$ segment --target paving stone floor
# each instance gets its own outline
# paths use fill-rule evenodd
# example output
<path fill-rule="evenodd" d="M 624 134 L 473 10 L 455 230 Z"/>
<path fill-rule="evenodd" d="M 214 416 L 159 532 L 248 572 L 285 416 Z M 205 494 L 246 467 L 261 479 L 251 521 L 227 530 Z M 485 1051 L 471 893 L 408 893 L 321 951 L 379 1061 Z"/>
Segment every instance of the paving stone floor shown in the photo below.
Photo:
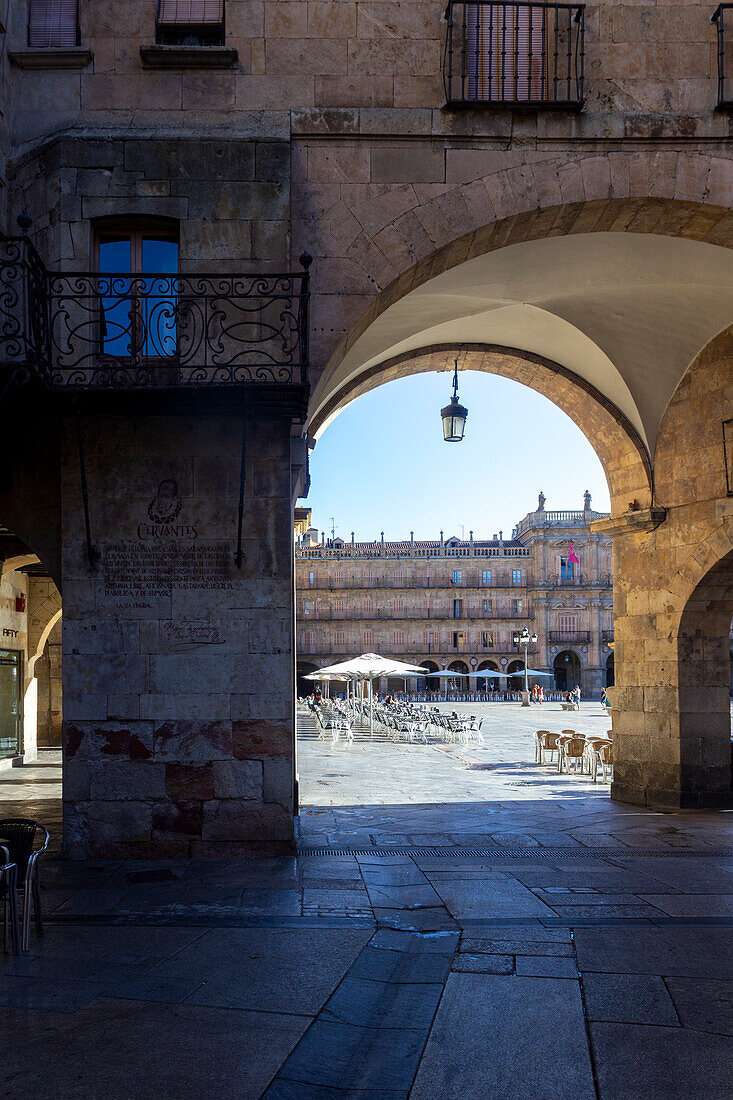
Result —
<path fill-rule="evenodd" d="M 358 738 L 354 746 L 320 743 L 304 719 L 299 751 L 301 806 L 299 859 L 71 864 L 53 856 L 43 865 L 45 931 L 20 958 L 5 955 L 0 966 L 0 1025 L 7 1036 L 0 1073 L 3 1098 L 109 1098 L 193 1096 L 273 1100 L 501 1098 L 511 1100 L 674 1100 L 730 1098 L 733 1069 L 733 814 L 656 814 L 610 802 L 607 786 L 534 764 L 534 728 L 604 731 L 609 723 L 596 704 L 570 717 L 552 704 L 529 712 L 509 703 L 485 706 L 485 745 L 465 750 Z M 58 762 L 46 755 L 39 766 L 0 774 L 0 816 L 30 811 L 58 827 Z"/>

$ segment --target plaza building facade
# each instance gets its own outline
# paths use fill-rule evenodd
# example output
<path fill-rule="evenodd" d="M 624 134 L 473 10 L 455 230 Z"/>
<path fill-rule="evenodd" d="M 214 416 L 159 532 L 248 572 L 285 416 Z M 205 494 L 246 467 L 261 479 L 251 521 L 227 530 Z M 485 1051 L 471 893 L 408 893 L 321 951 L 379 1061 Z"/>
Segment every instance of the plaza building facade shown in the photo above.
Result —
<path fill-rule="evenodd" d="M 733 340 L 730 5 L 662 0 L 655 4 L 478 4 L 439 0 L 210 0 L 197 4 L 150 0 L 12 0 L 0 32 L 0 379 L 6 459 L 0 477 L 0 519 L 20 559 L 32 559 L 63 600 L 60 659 L 63 688 L 64 840 L 71 857 L 156 857 L 292 851 L 296 840 L 294 509 L 307 492 L 309 450 L 338 411 L 374 386 L 420 371 L 479 369 L 517 380 L 557 403 L 591 440 L 609 480 L 611 515 L 591 522 L 614 543 L 614 798 L 656 806 L 717 806 L 731 801 L 728 636 L 733 607 L 733 394 L 729 385 Z M 11 606 L 25 585 L 20 566 L 7 570 Z"/>
<path fill-rule="evenodd" d="M 448 668 L 467 673 L 484 669 L 518 674 L 500 684 L 523 690 L 524 647 L 513 640 L 525 629 L 538 639 L 528 645 L 528 667 L 549 673 L 536 681 L 546 689 L 568 690 L 580 685 L 583 696 L 598 698 L 603 687 L 613 684 L 613 608 L 611 539 L 593 532 L 588 524 L 604 515 L 591 509 L 590 494 L 585 493 L 583 510 L 550 511 L 541 493 L 536 510 L 523 517 L 506 540 L 501 531 L 491 539 L 446 537 L 431 541 L 420 540 L 359 542 L 320 537 L 312 527 L 297 538 L 296 553 L 298 688 L 303 695 L 314 689 L 306 674 L 361 652 L 377 652 L 433 672 Z M 446 690 L 446 680 L 416 678 L 383 680 L 379 690 L 418 692 Z M 486 687 L 485 680 L 456 681 L 450 685 L 460 692 Z M 579 563 L 568 560 L 573 551 Z"/>

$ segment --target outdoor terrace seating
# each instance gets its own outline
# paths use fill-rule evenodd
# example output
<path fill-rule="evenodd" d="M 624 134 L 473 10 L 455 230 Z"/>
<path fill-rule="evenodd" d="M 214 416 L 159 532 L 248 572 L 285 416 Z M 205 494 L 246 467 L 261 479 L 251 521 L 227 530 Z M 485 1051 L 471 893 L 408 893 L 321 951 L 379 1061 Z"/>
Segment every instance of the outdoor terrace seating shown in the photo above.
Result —
<path fill-rule="evenodd" d="M 14 955 L 20 955 L 21 945 L 18 921 L 17 898 L 17 865 L 11 861 L 7 846 L 0 845 L 0 899 L 3 903 L 4 921 L 4 951 L 9 952 L 11 941 Z"/>
<path fill-rule="evenodd" d="M 535 734 L 535 764 L 548 764 L 547 753 L 551 754 L 549 763 L 555 763 L 553 756 L 557 753 L 556 765 L 558 773 L 581 775 L 587 775 L 597 782 L 599 769 L 604 783 L 609 781 L 613 766 L 613 744 L 610 734 L 606 737 L 590 736 L 569 729 L 557 733 L 546 730 L 537 730 Z"/>
<path fill-rule="evenodd" d="M 41 934 L 43 930 L 39 875 L 39 857 L 48 847 L 50 836 L 47 829 L 39 823 L 30 819 L 19 818 L 0 820 L 0 843 L 4 850 L 8 852 L 8 859 L 16 868 L 16 892 L 23 891 L 22 947 L 24 951 L 30 948 L 31 907 L 34 911 L 37 934 Z M 42 841 L 38 847 L 38 837 Z"/>

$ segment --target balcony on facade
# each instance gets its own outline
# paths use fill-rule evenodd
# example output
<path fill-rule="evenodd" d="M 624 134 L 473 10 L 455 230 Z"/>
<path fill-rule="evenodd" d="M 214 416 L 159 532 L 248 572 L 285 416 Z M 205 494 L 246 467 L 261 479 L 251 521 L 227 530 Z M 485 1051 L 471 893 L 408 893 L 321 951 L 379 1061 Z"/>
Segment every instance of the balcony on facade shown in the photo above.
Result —
<path fill-rule="evenodd" d="M 607 514 L 593 510 L 583 510 L 547 511 L 543 509 L 538 509 L 524 517 L 514 528 L 512 534 L 513 539 L 517 539 L 531 530 L 543 530 L 548 528 L 587 527 L 590 522 L 602 518 L 606 518 Z"/>
<path fill-rule="evenodd" d="M 549 588 L 597 588 L 608 589 L 612 588 L 612 575 L 607 573 L 601 574 L 594 578 L 585 573 L 576 573 L 571 576 L 566 576 L 551 574 L 542 579 L 535 582 L 536 587 Z"/>
<path fill-rule="evenodd" d="M 315 576 L 313 582 L 299 573 L 297 580 L 297 586 L 300 592 L 354 590 L 371 591 L 384 589 L 403 590 L 430 590 L 435 592 L 450 591 L 495 593 L 499 591 L 509 591 L 531 587 L 533 582 L 524 574 L 522 579 L 513 583 L 505 578 L 498 578 L 494 581 L 483 584 L 478 581 L 466 580 L 459 582 L 452 582 L 449 578 L 439 581 L 435 577 L 398 579 L 374 575 L 371 579 L 352 577 L 334 577 L 331 573 L 324 576 Z"/>
<path fill-rule="evenodd" d="M 516 2 L 497 3 L 492 0 L 449 0 L 445 15 L 447 24 L 443 68 L 446 102 L 448 107 L 495 107 L 521 109 L 557 109 L 580 111 L 583 103 L 584 64 L 584 4 Z"/>
<path fill-rule="evenodd" d="M 424 558 L 481 557 L 504 558 L 529 557 L 532 551 L 522 546 L 466 546 L 457 549 L 438 545 L 426 547 L 407 544 L 389 544 L 353 545 L 346 543 L 337 547 L 330 545 L 311 545 L 300 540 L 295 546 L 296 560 L 328 560 L 357 559 L 378 560 L 388 558 Z"/>
<path fill-rule="evenodd" d="M 0 367 L 41 384 L 48 391 L 72 394 L 81 391 L 200 389 L 261 385 L 307 387 L 308 355 L 309 256 L 301 256 L 301 273 L 147 274 L 48 271 L 31 242 L 23 236 L 0 240 Z"/>
<path fill-rule="evenodd" d="M 368 622 L 373 621 L 420 621 L 424 620 L 448 622 L 479 622 L 489 624 L 496 621 L 515 621 L 535 620 L 534 608 L 530 606 L 516 611 L 509 608 L 502 608 L 489 612 L 484 612 L 478 608 L 464 608 L 462 614 L 455 616 L 451 607 L 408 608 L 391 610 L 383 608 L 370 610 L 358 609 L 337 610 L 333 608 L 320 608 L 308 611 L 300 604 L 297 611 L 298 619 L 304 622 L 326 621 Z"/>
<path fill-rule="evenodd" d="M 561 630 L 550 630 L 548 636 L 549 645 L 565 645 L 570 644 L 585 645 L 591 643 L 591 632 L 577 629 L 565 629 Z"/>
<path fill-rule="evenodd" d="M 733 4 L 720 4 L 712 16 L 712 21 L 716 24 L 717 34 L 717 110 L 733 110 Z"/>

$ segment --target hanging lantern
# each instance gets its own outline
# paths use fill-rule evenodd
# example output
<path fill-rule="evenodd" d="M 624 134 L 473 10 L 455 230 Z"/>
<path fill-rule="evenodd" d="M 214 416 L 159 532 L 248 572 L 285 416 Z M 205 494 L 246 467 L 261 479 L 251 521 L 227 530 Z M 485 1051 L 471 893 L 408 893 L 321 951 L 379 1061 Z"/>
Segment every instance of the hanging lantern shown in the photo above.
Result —
<path fill-rule="evenodd" d="M 454 379 L 453 385 L 454 389 L 450 404 L 444 407 L 441 411 L 443 426 L 443 437 L 446 442 L 458 442 L 463 439 L 468 410 L 458 402 L 458 383 L 457 358 L 455 362 Z"/>

